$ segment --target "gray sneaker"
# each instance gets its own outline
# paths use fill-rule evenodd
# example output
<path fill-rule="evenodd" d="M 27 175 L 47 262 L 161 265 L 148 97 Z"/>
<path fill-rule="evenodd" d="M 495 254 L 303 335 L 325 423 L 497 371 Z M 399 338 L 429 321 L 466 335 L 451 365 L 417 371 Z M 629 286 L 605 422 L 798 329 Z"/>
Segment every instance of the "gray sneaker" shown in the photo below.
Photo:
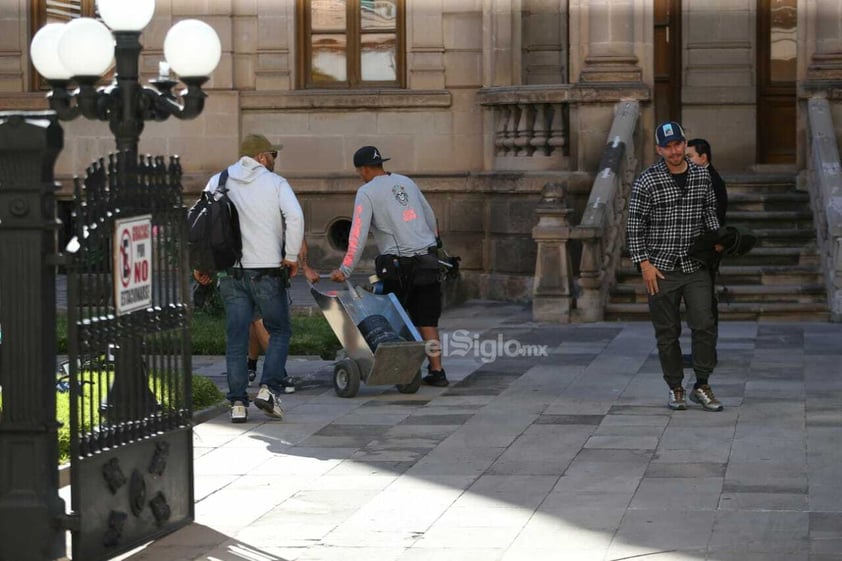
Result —
<path fill-rule="evenodd" d="M 279 419 L 283 419 L 284 413 L 279 396 L 270 390 L 267 385 L 261 385 L 257 395 L 254 400 L 255 405 L 262 410 L 268 416 Z"/>
<path fill-rule="evenodd" d="M 691 401 L 701 405 L 705 410 L 717 412 L 724 410 L 721 403 L 714 395 L 710 386 L 708 385 L 701 385 L 701 386 L 692 390 L 689 396 Z"/>
<path fill-rule="evenodd" d="M 683 387 L 669 389 L 668 407 L 673 410 L 686 410 L 686 402 L 685 391 Z"/>
<path fill-rule="evenodd" d="M 248 418 L 248 413 L 247 408 L 242 401 L 236 401 L 231 405 L 230 417 L 232 423 L 245 423 Z"/>

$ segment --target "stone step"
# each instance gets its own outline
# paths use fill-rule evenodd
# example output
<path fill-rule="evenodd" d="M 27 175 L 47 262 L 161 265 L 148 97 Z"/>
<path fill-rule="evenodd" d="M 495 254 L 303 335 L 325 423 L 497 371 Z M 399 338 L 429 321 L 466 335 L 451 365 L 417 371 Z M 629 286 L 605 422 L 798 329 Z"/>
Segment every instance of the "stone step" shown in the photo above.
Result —
<path fill-rule="evenodd" d="M 761 193 L 768 194 L 775 193 L 800 192 L 796 191 L 795 174 L 768 175 L 746 174 L 726 174 L 722 176 L 730 197 L 732 193 Z"/>
<path fill-rule="evenodd" d="M 782 227 L 778 228 L 750 228 L 757 238 L 757 245 L 754 247 L 803 247 L 805 242 L 815 241 L 816 237 L 816 232 L 811 228 L 789 228 Z"/>
<path fill-rule="evenodd" d="M 810 210 L 809 194 L 801 192 L 786 192 L 776 193 L 754 192 L 741 192 L 733 193 L 729 191 L 728 210 L 729 214 L 734 211 L 743 211 L 760 212 L 765 211 Z"/>
<path fill-rule="evenodd" d="M 808 242 L 804 247 L 756 247 L 747 254 L 740 257 L 727 257 L 723 259 L 723 265 L 776 265 L 811 266 L 820 267 L 820 259 L 814 242 Z"/>
<path fill-rule="evenodd" d="M 812 231 L 813 229 L 813 217 L 812 213 L 809 209 L 803 210 L 773 211 L 732 211 L 729 206 L 729 210 L 726 217 L 727 223 L 731 225 L 741 225 L 746 226 L 752 229 L 774 229 L 789 228 Z"/>
<path fill-rule="evenodd" d="M 828 321 L 830 317 L 826 303 L 770 303 L 766 302 L 758 303 L 728 303 L 720 302 L 718 308 L 720 321 Z M 605 321 L 650 321 L 647 303 L 612 303 L 607 304 L 605 312 Z"/>
<path fill-rule="evenodd" d="M 794 285 L 823 284 L 823 275 L 817 267 L 810 265 L 797 266 L 751 265 L 727 265 L 720 266 L 718 282 L 721 278 L 721 284 L 730 285 L 756 284 L 761 285 L 783 285 L 790 284 Z"/>
<path fill-rule="evenodd" d="M 756 247 L 747 254 L 740 257 L 725 256 L 721 266 L 794 266 L 815 267 L 818 272 L 820 268 L 820 259 L 814 242 L 808 241 L 805 245 L 798 247 Z M 623 256 L 618 267 L 619 274 L 630 271 L 636 274 L 636 268 L 627 256 Z"/>
<path fill-rule="evenodd" d="M 730 284 L 717 282 L 717 291 L 721 300 L 738 303 L 761 302 L 784 302 L 801 303 L 826 302 L 826 297 L 824 284 L 791 285 L 780 285 Z M 612 288 L 612 302 L 622 303 L 637 302 L 646 302 L 648 298 L 643 283 L 639 279 L 638 282 L 619 284 Z"/>
<path fill-rule="evenodd" d="M 811 284 L 821 285 L 823 281 L 823 275 L 817 267 L 810 265 L 797 266 L 783 265 L 778 266 L 772 265 L 721 265 L 717 279 L 717 284 L 732 285 L 747 285 L 751 284 L 768 286 L 773 285 L 797 285 L 801 286 Z M 634 267 L 627 267 L 619 270 L 617 276 L 618 286 L 622 284 L 640 282 L 640 275 Z"/>

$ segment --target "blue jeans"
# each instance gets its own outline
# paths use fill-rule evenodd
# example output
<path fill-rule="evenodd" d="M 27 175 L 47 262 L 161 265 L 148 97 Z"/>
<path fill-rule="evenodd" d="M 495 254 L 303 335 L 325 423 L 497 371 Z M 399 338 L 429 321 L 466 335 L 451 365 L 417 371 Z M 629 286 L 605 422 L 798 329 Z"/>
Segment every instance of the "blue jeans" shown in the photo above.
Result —
<path fill-rule="evenodd" d="M 288 298 L 284 280 L 279 276 L 271 276 L 257 270 L 243 269 L 219 278 L 219 289 L 226 311 L 226 334 L 227 338 L 226 353 L 227 378 L 229 389 L 227 397 L 230 402 L 241 401 L 247 406 L 249 402 L 247 391 L 248 382 L 247 357 L 250 326 L 256 310 L 263 319 L 264 326 L 269 334 L 269 344 L 265 354 L 261 385 L 267 385 L 273 392 L 282 393 L 281 381 L 285 374 L 285 368 L 291 336 L 291 328 Z"/>

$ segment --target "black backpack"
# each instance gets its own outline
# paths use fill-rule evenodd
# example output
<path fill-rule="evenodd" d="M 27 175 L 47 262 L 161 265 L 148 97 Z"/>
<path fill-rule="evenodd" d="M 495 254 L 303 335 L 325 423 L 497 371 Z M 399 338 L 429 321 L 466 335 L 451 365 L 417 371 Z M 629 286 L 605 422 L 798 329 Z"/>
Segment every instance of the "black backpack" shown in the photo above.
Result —
<path fill-rule="evenodd" d="M 210 273 L 228 269 L 239 263 L 242 257 L 242 241 L 237 209 L 227 195 L 228 190 L 225 184 L 228 177 L 227 169 L 221 173 L 216 191 L 212 192 L 204 191 L 199 199 L 188 211 L 188 243 L 190 264 L 193 269 L 206 273 Z"/>

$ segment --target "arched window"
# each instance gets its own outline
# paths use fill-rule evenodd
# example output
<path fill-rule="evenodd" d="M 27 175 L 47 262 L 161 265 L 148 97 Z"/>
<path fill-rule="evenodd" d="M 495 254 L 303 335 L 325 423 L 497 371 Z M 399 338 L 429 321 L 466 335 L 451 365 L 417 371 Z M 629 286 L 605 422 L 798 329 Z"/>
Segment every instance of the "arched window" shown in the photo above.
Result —
<path fill-rule="evenodd" d="M 404 83 L 404 0 L 301 0 L 301 46 L 302 58 L 300 82 L 304 88 L 334 88 L 403 87 Z"/>

